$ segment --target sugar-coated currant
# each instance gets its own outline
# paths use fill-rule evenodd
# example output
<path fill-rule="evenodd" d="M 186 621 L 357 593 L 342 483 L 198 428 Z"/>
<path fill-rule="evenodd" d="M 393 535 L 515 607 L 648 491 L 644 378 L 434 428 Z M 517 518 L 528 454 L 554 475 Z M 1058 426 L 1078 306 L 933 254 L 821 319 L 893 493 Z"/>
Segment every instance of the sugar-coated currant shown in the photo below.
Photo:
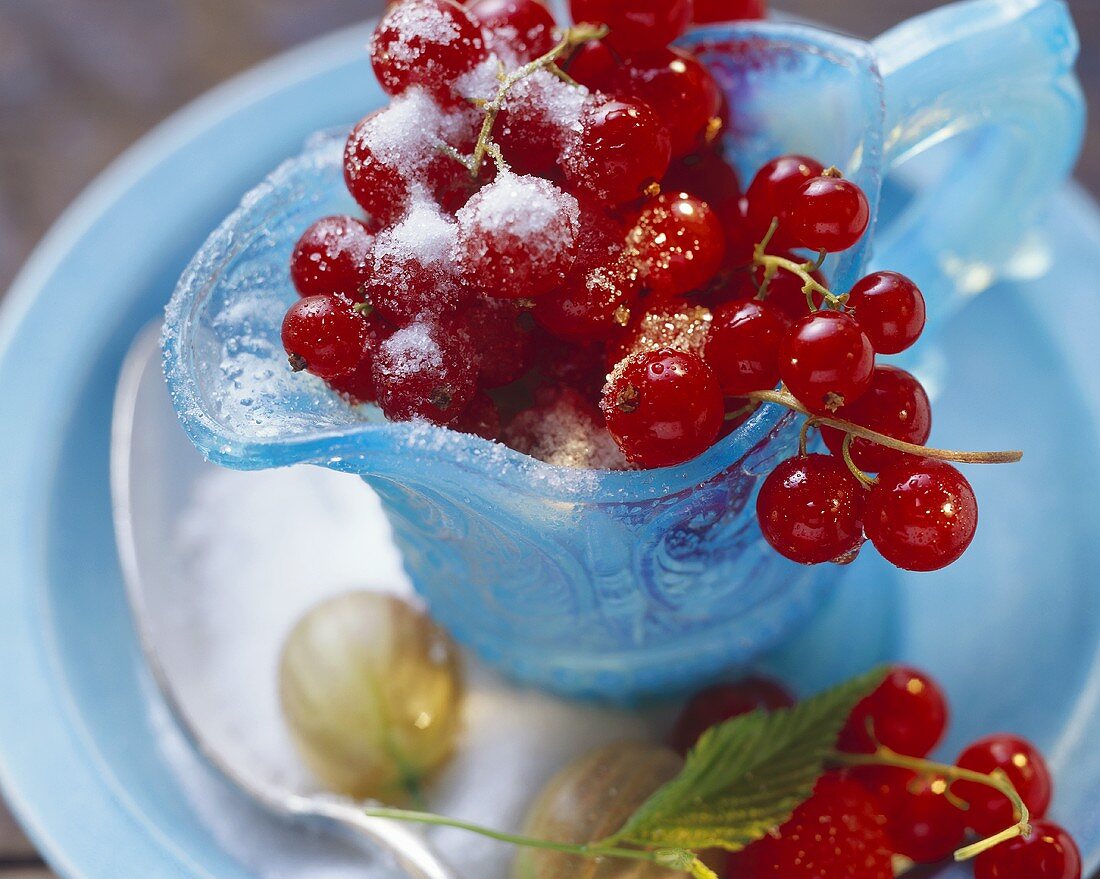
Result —
<path fill-rule="evenodd" d="M 767 0 L 695 0 L 693 21 L 698 24 L 743 20 L 753 20 L 766 18 L 767 12 Z"/>
<path fill-rule="evenodd" d="M 382 343 L 393 333 L 393 329 L 375 311 L 363 316 L 367 327 L 365 342 L 359 363 L 351 372 L 328 380 L 329 387 L 342 394 L 355 404 L 374 402 L 378 398 L 374 385 L 374 359 Z"/>
<path fill-rule="evenodd" d="M 466 283 L 488 295 L 510 299 L 537 298 L 562 282 L 574 259 L 579 220 L 579 207 L 576 199 L 545 179 L 505 172 L 477 193 L 458 213 L 458 240 L 456 250 Z"/>
<path fill-rule="evenodd" d="M 626 55 L 667 46 L 685 32 L 692 19 L 694 0 L 632 0 L 628 3 L 621 0 L 571 0 L 570 7 L 573 20 L 578 23 L 605 24 L 610 29 L 605 41 L 619 53 Z"/>
<path fill-rule="evenodd" d="M 810 454 L 789 459 L 778 465 L 764 481 L 757 500 L 757 515 L 763 535 L 775 550 L 792 561 L 802 564 L 820 564 L 835 560 L 857 549 L 863 537 L 864 489 L 843 463 L 828 455 Z"/>
<path fill-rule="evenodd" d="M 791 818 L 773 833 L 768 834 L 731 858 L 726 879 L 894 879 L 889 839 L 878 804 L 871 793 L 857 783 L 831 772 L 819 779 L 811 797 L 796 808 Z"/>
<path fill-rule="evenodd" d="M 841 178 L 822 176 L 806 182 L 798 189 L 788 207 L 787 220 L 789 231 L 801 246 L 817 251 L 839 252 L 853 247 L 866 231 L 870 217 L 870 207 L 865 194 L 855 183 Z"/>
<path fill-rule="evenodd" d="M 534 336 L 530 318 L 522 307 L 511 301 L 483 296 L 475 298 L 463 314 L 463 322 L 472 341 L 479 354 L 481 387 L 489 389 L 501 387 L 519 379 L 531 368 L 534 358 Z"/>
<path fill-rule="evenodd" d="M 819 176 L 824 170 L 824 165 L 811 158 L 799 155 L 785 155 L 769 161 L 758 171 L 746 192 L 748 230 L 754 244 L 762 240 L 774 219 L 779 219 L 780 225 L 770 247 L 782 249 L 799 246 L 797 241 L 792 238 L 787 222 L 788 211 L 796 195 L 803 184 Z"/>
<path fill-rule="evenodd" d="M 925 445 L 930 434 L 932 421 L 931 404 L 923 387 L 915 377 L 898 367 L 884 365 L 875 367 L 871 387 L 858 400 L 837 410 L 835 417 L 875 431 L 890 437 L 918 445 Z M 913 457 L 906 454 L 871 441 L 856 437 L 851 444 L 850 451 L 854 465 L 866 472 L 877 473 Z M 833 454 L 841 456 L 845 433 L 824 425 L 821 430 L 823 438 Z"/>
<path fill-rule="evenodd" d="M 896 272 L 883 271 L 873 273 L 860 280 L 849 293 L 847 307 L 869 336 L 877 354 L 897 354 L 911 347 L 923 332 L 926 321 L 925 300 L 920 290 L 910 279 Z"/>
<path fill-rule="evenodd" d="M 877 688 L 857 705 L 839 736 L 838 748 L 851 753 L 873 753 L 876 742 L 900 754 L 915 757 L 923 757 L 929 754 L 941 740 L 948 723 L 948 703 L 943 691 L 931 677 L 919 670 L 906 666 L 894 666 Z"/>
<path fill-rule="evenodd" d="M 977 527 L 978 511 L 975 495 L 968 481 L 956 468 L 944 462 L 928 459 L 915 459 L 901 462 L 881 472 L 877 484 L 869 491 L 865 520 L 866 534 L 883 557 L 896 566 L 905 570 L 924 572 L 939 570 L 956 561 L 972 542 Z"/>
<path fill-rule="evenodd" d="M 637 100 L 603 99 L 598 98 L 586 106 L 580 121 L 580 130 L 574 134 L 562 157 L 561 169 L 572 188 L 613 204 L 620 204 L 640 198 L 648 186 L 661 180 L 670 166 L 671 144 L 668 130 L 654 111 L 646 104 Z"/>
<path fill-rule="evenodd" d="M 617 94 L 628 95 L 647 103 L 664 123 L 670 134 L 672 156 L 677 159 L 704 145 L 708 130 L 721 109 L 721 95 L 718 85 L 706 67 L 688 52 L 677 48 L 662 48 L 632 56 L 617 68 L 610 87 Z"/>
<path fill-rule="evenodd" d="M 1032 833 L 1028 838 L 1019 837 L 1000 844 L 978 856 L 974 863 L 975 879 L 1082 879 L 1082 859 L 1079 849 L 1070 834 L 1061 827 L 1049 821 L 1034 821 L 1032 827 Z"/>
<path fill-rule="evenodd" d="M 697 457 L 712 445 L 722 425 L 724 410 L 723 396 L 714 374 L 701 358 L 690 353 L 664 348 L 632 355 L 616 367 L 604 389 L 601 404 L 608 428 L 630 463 L 643 468 L 673 466 Z"/>
<path fill-rule="evenodd" d="M 297 243 L 291 257 L 291 278 L 298 293 L 303 296 L 341 293 L 353 299 L 359 298 L 359 286 L 364 279 L 373 238 L 364 224 L 356 218 L 347 216 L 330 216 L 317 221 L 306 230 Z"/>
<path fill-rule="evenodd" d="M 964 749 L 956 762 L 962 768 L 986 774 L 999 769 L 1005 773 L 1031 813 L 1032 819 L 1042 819 L 1046 814 L 1052 801 L 1053 785 L 1051 773 L 1041 753 L 1032 743 L 1021 737 L 998 733 L 981 739 Z M 1002 794 L 990 787 L 970 782 L 957 782 L 952 789 L 955 794 L 970 805 L 966 817 L 968 826 L 982 836 L 992 835 L 1011 826 L 1016 819 L 1011 802 Z"/>
<path fill-rule="evenodd" d="M 493 136 L 505 159 L 516 173 L 552 176 L 572 128 L 563 124 L 561 116 L 581 112 L 585 102 L 584 95 L 544 70 L 535 72 L 518 83 L 509 91 L 493 130 Z"/>
<path fill-rule="evenodd" d="M 489 50 L 512 61 L 517 66 L 530 62 L 548 53 L 557 43 L 554 35 L 555 21 L 549 9 L 539 0 L 476 0 L 467 7 L 468 14 L 481 26 Z"/>
<path fill-rule="evenodd" d="M 713 278 L 721 267 L 725 253 L 725 234 L 719 218 L 706 202 L 685 193 L 666 192 L 645 204 L 628 236 L 628 245 L 635 254 L 644 284 L 654 299 L 667 299 L 697 290 Z"/>
<path fill-rule="evenodd" d="M 791 393 L 810 411 L 819 414 L 835 413 L 840 407 L 853 403 L 871 387 L 874 373 L 875 353 L 867 336 L 851 316 L 837 311 L 819 311 L 804 317 L 793 325 L 780 346 L 780 376 Z"/>
<path fill-rule="evenodd" d="M 640 352 L 665 348 L 692 353 L 702 357 L 713 319 L 713 314 L 708 307 L 684 298 L 676 298 L 650 303 L 648 308 L 635 318 L 624 333 L 607 343 L 606 360 L 609 369 L 630 355 Z"/>
<path fill-rule="evenodd" d="M 540 324 L 559 338 L 572 341 L 607 340 L 628 326 L 640 291 L 639 273 L 634 261 L 622 254 L 609 259 L 608 264 L 573 273 L 559 289 L 539 298 L 533 311 L 534 317 Z"/>
<path fill-rule="evenodd" d="M 399 95 L 415 86 L 425 89 L 443 106 L 456 106 L 461 100 L 454 90 L 455 81 L 487 58 L 487 53 L 480 27 L 462 6 L 452 0 L 403 0 L 386 11 L 373 36 L 370 47 L 372 65 L 379 82 L 389 95 Z"/>
<path fill-rule="evenodd" d="M 295 302 L 286 313 L 282 325 L 282 342 L 295 372 L 304 369 L 324 379 L 333 379 L 351 372 L 360 363 L 367 338 L 367 325 L 363 317 L 354 310 L 354 303 L 344 295 L 307 296 Z"/>
<path fill-rule="evenodd" d="M 714 371 L 726 396 L 739 396 L 753 391 L 770 390 L 779 382 L 779 344 L 790 327 L 790 322 L 786 316 L 767 302 L 747 300 L 726 304 L 715 311 L 704 351 L 704 358 Z"/>
<path fill-rule="evenodd" d="M 404 421 L 419 418 L 443 425 L 457 419 L 475 395 L 480 364 L 477 352 L 468 335 L 452 325 L 433 323 L 415 322 L 391 335 L 380 347 L 374 362 L 374 377 L 379 406 L 389 420 Z"/>
<path fill-rule="evenodd" d="M 794 706 L 794 698 L 785 688 L 776 682 L 765 678 L 751 677 L 732 683 L 715 685 L 694 695 L 683 708 L 669 737 L 669 745 L 681 754 L 686 754 L 704 733 L 712 727 L 734 718 L 761 709 L 769 712 Z"/>
<path fill-rule="evenodd" d="M 921 777 L 909 770 L 886 766 L 866 766 L 852 771 L 852 776 L 875 794 L 886 820 L 886 829 L 895 852 L 919 864 L 929 864 L 943 861 L 962 845 L 966 832 L 965 812 L 949 797 L 949 781 L 941 777 Z"/>

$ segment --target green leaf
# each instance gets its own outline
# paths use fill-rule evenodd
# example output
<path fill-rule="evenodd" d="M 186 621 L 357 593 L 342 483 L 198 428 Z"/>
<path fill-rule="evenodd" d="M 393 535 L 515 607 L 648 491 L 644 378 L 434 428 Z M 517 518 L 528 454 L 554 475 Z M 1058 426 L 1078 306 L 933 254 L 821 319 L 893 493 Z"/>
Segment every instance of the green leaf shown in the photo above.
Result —
<path fill-rule="evenodd" d="M 709 730 L 691 751 L 680 774 L 655 792 L 608 842 L 660 848 L 702 850 L 714 847 L 736 852 L 786 821 L 799 804 L 809 797 L 844 724 L 856 704 L 883 681 L 886 671 L 877 669 L 788 709 L 769 713 L 760 711 L 736 718 Z"/>

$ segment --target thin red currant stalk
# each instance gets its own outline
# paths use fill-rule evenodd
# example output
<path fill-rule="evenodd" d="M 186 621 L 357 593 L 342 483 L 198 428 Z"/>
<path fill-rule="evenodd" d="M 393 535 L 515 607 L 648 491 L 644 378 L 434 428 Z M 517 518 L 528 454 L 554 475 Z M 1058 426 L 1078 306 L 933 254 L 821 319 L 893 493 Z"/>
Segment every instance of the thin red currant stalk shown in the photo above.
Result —
<path fill-rule="evenodd" d="M 1014 838 L 1030 836 L 1032 830 L 1029 809 L 1007 775 L 1001 770 L 986 774 L 955 766 L 899 754 L 880 744 L 873 754 L 854 754 L 837 751 L 832 757 L 833 762 L 848 766 L 886 766 L 910 770 L 920 775 L 945 778 L 949 785 L 960 781 L 971 782 L 992 788 L 1006 797 L 1012 804 L 1017 821 L 1014 825 L 994 835 L 957 850 L 953 857 L 958 862 L 970 860 L 982 853 Z"/>
<path fill-rule="evenodd" d="M 750 392 L 744 396 L 758 403 L 773 403 L 809 417 L 819 424 L 834 428 L 851 436 L 865 439 L 888 448 L 920 457 L 966 464 L 999 464 L 1020 462 L 1024 453 L 1018 450 L 985 452 L 977 452 L 937 449 L 901 441 L 851 422 L 811 412 L 786 390 Z"/>

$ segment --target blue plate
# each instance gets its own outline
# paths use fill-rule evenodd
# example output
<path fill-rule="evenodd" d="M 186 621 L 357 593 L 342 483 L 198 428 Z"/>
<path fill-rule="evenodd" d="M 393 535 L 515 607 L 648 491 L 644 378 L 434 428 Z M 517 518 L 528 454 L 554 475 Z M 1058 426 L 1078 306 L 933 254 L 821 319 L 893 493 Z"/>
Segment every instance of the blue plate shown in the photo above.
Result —
<path fill-rule="evenodd" d="M 109 515 L 108 456 L 111 400 L 120 361 L 137 329 L 160 310 L 189 256 L 244 192 L 317 129 L 348 123 L 370 104 L 374 86 L 362 48 L 369 31 L 356 27 L 289 54 L 210 94 L 159 128 L 95 183 L 62 219 L 33 256 L 4 304 L 0 340 L 0 553 L 0 782 L 33 839 L 60 873 L 69 877 L 244 877 L 250 874 L 221 850 L 193 812 L 157 749 L 144 672 L 122 591 Z M 1057 778 L 1056 816 L 1080 839 L 1090 870 L 1100 866 L 1100 688 L 1096 521 L 1099 393 L 1092 279 L 1100 275 L 1100 213 L 1082 193 L 1062 193 L 1041 236 L 1015 261 L 1020 279 L 991 291 L 959 314 L 946 334 L 944 354 L 953 382 L 941 396 L 935 440 L 961 447 L 1025 447 L 1029 457 L 1016 469 L 972 469 L 984 517 L 975 547 L 963 562 L 936 577 L 899 577 L 868 556 L 823 618 L 770 664 L 805 690 L 814 689 L 885 655 L 918 662 L 944 681 L 959 711 L 945 753 L 948 757 L 966 738 L 1003 727 L 1034 737 L 1051 757 Z"/>

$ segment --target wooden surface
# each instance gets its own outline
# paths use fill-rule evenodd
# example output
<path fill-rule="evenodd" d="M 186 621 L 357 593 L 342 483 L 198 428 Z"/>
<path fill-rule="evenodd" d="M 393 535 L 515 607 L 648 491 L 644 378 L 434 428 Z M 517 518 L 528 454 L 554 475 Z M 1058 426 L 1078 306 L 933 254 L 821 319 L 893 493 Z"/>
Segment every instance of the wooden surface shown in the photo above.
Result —
<path fill-rule="evenodd" d="M 294 44 L 367 17 L 382 5 L 378 0 L 30 0 L 0 3 L 0 291 L 4 290 L 30 248 L 70 200 L 124 147 L 187 101 L 228 76 Z M 903 19 L 940 5 L 936 0 L 786 0 L 784 9 L 817 18 L 854 33 L 871 36 Z M 1070 0 L 1085 44 L 1080 71 L 1087 90 L 1100 106 L 1100 0 Z M 33 850 L 0 806 L 0 879 L 45 879 L 51 874 L 35 865 Z M 1078 174 L 1095 192 L 1100 193 L 1100 116 L 1090 123 L 1090 141 Z"/>

